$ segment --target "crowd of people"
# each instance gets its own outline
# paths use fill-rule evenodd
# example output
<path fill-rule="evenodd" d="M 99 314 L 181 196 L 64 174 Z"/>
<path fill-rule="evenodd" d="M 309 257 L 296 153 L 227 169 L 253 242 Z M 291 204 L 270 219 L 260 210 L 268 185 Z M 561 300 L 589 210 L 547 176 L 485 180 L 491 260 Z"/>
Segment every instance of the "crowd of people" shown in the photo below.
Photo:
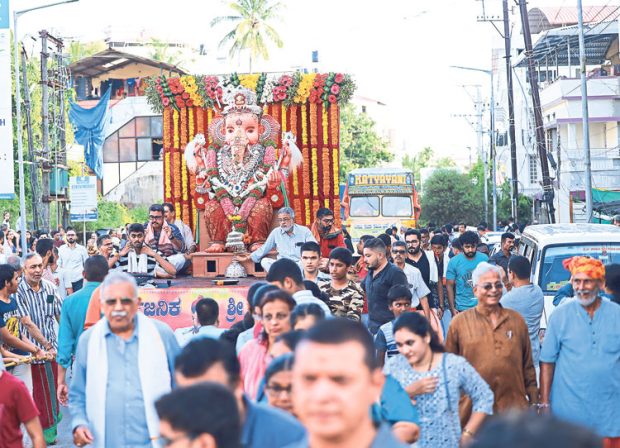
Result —
<path fill-rule="evenodd" d="M 379 236 L 362 235 L 355 250 L 346 231 L 337 227 L 334 211 L 320 208 L 311 229 L 296 223 L 294 211 L 286 206 L 277 212 L 277 223 L 264 245 L 234 259 L 258 263 L 267 271 L 265 281 L 255 281 L 248 290 L 245 317 L 228 329 L 220 326 L 218 301 L 203 296 L 192 305 L 193 326 L 176 330 L 139 312 L 139 286 L 145 277 L 170 278 L 184 274 L 197 247 L 191 229 L 175 217 L 172 204 L 150 206 L 148 224 L 132 223 L 79 245 L 75 229 L 39 235 L 25 253 L 4 244 L 0 270 L 0 352 L 4 362 L 0 374 L 0 447 L 15 448 L 28 439 L 37 448 L 56 442 L 62 406 L 68 406 L 74 445 L 102 447 L 380 447 L 539 446 L 541 440 L 551 447 L 620 447 L 620 293 L 619 268 L 582 255 L 565 260 L 564 266 L 571 273 L 571 293 L 549 318 L 544 339 L 539 333 L 544 307 L 543 291 L 531 282 L 531 262 L 516 251 L 520 229 L 508 221 L 498 251 L 489 259 L 487 244 L 480 244 L 488 227 L 484 222 L 471 232 L 464 223 L 419 229 L 391 228 Z"/>

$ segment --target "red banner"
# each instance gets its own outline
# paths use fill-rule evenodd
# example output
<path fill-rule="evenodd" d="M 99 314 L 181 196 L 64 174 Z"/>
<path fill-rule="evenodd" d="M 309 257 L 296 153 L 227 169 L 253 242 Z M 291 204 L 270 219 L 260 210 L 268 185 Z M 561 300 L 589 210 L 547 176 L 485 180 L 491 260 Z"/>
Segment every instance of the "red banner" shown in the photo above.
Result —
<path fill-rule="evenodd" d="M 216 288 L 169 288 L 165 289 L 151 288 L 140 288 L 141 309 L 146 316 L 165 322 L 174 330 L 178 328 L 192 326 L 192 304 L 203 298 L 211 298 L 217 301 L 219 306 L 219 328 L 228 328 L 244 317 L 248 287 L 220 287 Z"/>

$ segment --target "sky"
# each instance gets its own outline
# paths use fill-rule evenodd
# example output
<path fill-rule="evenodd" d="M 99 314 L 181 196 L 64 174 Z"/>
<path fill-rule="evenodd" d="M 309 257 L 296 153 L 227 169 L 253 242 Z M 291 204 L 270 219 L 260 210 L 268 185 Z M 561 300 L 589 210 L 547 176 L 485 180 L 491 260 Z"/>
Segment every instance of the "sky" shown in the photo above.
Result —
<path fill-rule="evenodd" d="M 391 128 L 395 129 L 394 147 L 413 156 L 427 146 L 432 147 L 438 157 L 452 157 L 460 166 L 469 160 L 468 147 L 476 147 L 476 134 L 464 118 L 453 116 L 460 114 L 474 114 L 474 105 L 469 95 L 476 90 L 466 85 L 480 85 L 484 95 L 489 89 L 489 75 L 450 68 L 454 65 L 490 69 L 492 49 L 503 47 L 503 41 L 491 24 L 476 21 L 482 13 L 482 0 L 472 0 L 282 0 L 281 22 L 273 23 L 285 43 L 283 49 L 272 47 L 270 60 L 257 63 L 254 68 L 258 71 L 283 71 L 300 66 L 311 67 L 311 50 L 319 50 L 319 71 L 347 72 L 353 76 L 358 87 L 357 94 L 386 103 Z M 105 0 L 80 0 L 76 2 L 30 13 L 21 17 L 19 23 L 19 36 L 37 36 L 39 30 L 46 29 L 64 37 L 87 41 L 105 38 L 106 30 L 133 35 L 143 28 L 163 39 L 172 39 L 196 45 L 203 42 L 208 49 L 217 52 L 217 44 L 228 26 L 211 28 L 209 24 L 213 17 L 230 14 L 226 2 L 218 0 Z M 576 0 L 529 0 L 529 7 L 544 6 L 576 6 Z M 487 15 L 501 15 L 501 0 L 484 0 Z M 46 2 L 30 0 L 11 0 L 11 8 L 24 9 Z M 246 58 L 230 63 L 230 69 L 242 72 L 248 71 Z M 613 4 L 619 0 L 584 1 L 584 5 Z M 522 34 L 515 32 L 513 36 L 516 46 L 523 47 Z M 519 22 L 518 8 L 514 7 L 511 22 Z"/>

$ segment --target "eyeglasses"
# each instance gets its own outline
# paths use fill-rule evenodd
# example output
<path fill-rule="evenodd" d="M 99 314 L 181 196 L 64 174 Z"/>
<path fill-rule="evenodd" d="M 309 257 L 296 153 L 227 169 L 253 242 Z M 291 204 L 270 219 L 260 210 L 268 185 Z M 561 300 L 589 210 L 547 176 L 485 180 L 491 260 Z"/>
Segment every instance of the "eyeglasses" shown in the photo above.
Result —
<path fill-rule="evenodd" d="M 392 253 L 395 254 L 403 255 L 407 253 L 406 252 L 405 250 L 392 250 Z"/>
<path fill-rule="evenodd" d="M 292 218 L 288 217 L 290 218 L 279 218 L 278 217 L 277 222 L 282 223 L 291 222 L 292 220 Z"/>
<path fill-rule="evenodd" d="M 134 303 L 134 299 L 130 298 L 121 298 L 119 299 L 106 299 L 105 302 L 107 306 L 112 306 L 116 305 L 119 301 L 122 306 L 129 306 L 133 304 Z"/>
<path fill-rule="evenodd" d="M 503 283 L 501 282 L 500 282 L 493 283 L 486 283 L 479 285 L 483 290 L 488 291 L 489 291 L 494 288 L 497 290 L 502 290 L 503 288 Z"/>
<path fill-rule="evenodd" d="M 269 322 L 273 320 L 281 321 L 288 320 L 290 315 L 290 313 L 278 313 L 274 315 L 269 314 L 262 316 L 262 320 L 266 322 Z"/>
<path fill-rule="evenodd" d="M 333 219 L 323 219 L 322 221 L 326 224 L 334 224 L 335 220 Z"/>
<path fill-rule="evenodd" d="M 277 384 L 269 385 L 269 383 L 266 387 L 267 392 L 271 395 L 276 396 L 284 393 L 289 394 L 290 394 L 292 390 L 292 386 L 287 386 L 287 387 Z"/>
<path fill-rule="evenodd" d="M 151 221 L 163 219 L 163 216 L 159 216 L 149 215 L 148 217 Z"/>

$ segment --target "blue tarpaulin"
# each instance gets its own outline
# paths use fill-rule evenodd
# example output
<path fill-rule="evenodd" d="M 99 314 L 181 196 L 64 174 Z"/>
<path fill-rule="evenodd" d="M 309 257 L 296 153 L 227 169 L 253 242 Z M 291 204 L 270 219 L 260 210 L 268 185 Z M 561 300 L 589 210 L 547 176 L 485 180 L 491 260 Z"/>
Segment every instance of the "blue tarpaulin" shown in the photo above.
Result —
<path fill-rule="evenodd" d="M 73 102 L 70 105 L 69 118 L 73 128 L 76 141 L 84 147 L 84 155 L 87 166 L 95 173 L 98 178 L 102 178 L 103 159 L 102 150 L 105 138 L 105 130 L 106 118 L 111 90 L 109 88 L 94 108 L 86 109 Z"/>

